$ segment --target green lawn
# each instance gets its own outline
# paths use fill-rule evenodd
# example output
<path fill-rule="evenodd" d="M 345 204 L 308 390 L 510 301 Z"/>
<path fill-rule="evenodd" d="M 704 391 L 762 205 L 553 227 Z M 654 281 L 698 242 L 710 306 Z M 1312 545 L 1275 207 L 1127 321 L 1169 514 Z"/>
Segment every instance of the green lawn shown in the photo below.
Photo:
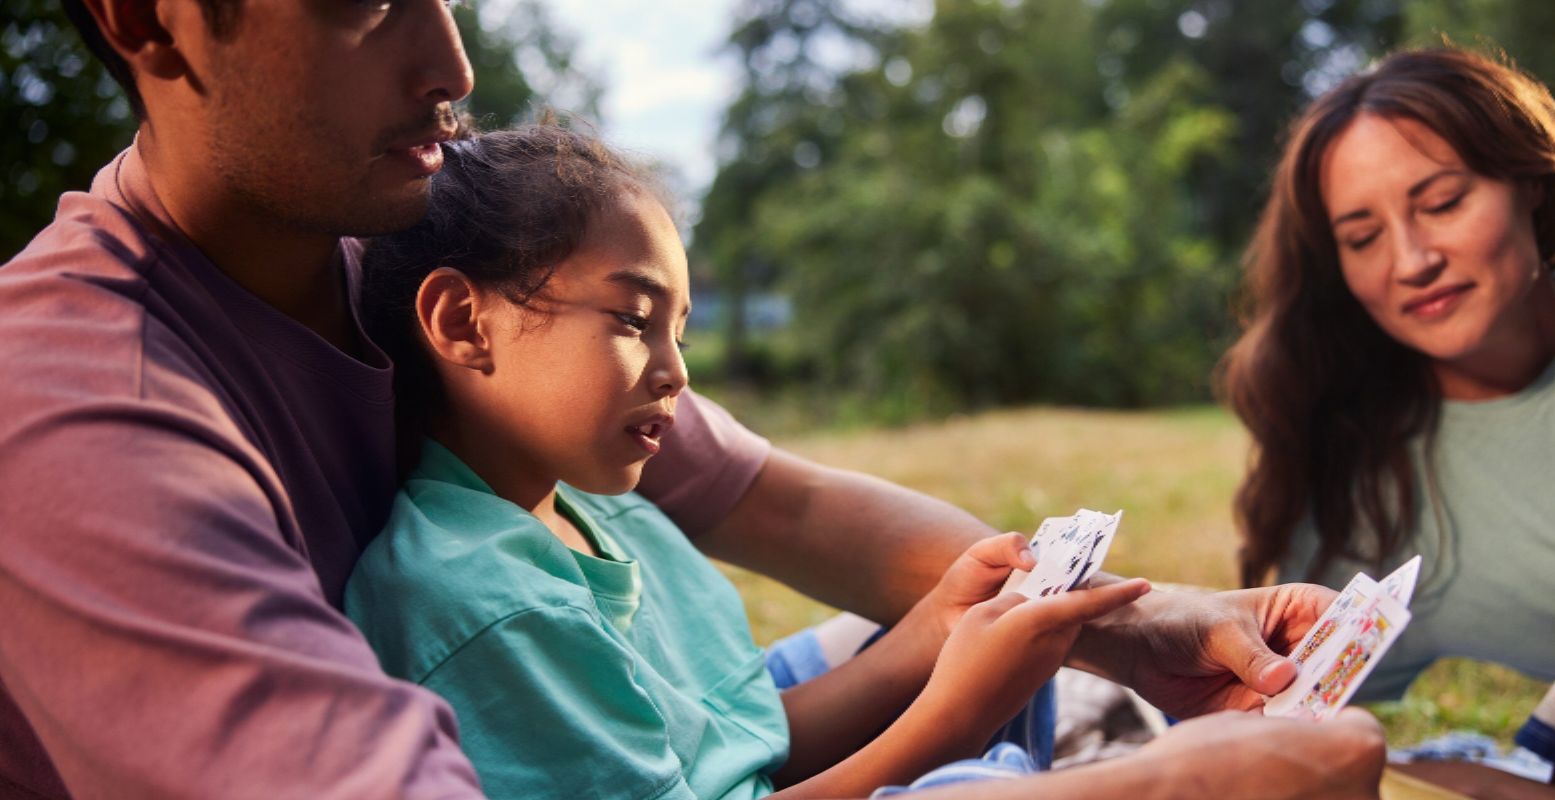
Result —
<path fill-rule="evenodd" d="M 1238 542 L 1230 514 L 1230 499 L 1245 459 L 1246 439 L 1234 419 L 1220 409 L 1208 407 L 1150 412 L 1128 412 L 1046 408 L 994 412 L 895 429 L 847 429 L 800 434 L 804 415 L 757 404 L 746 396 L 719 394 L 738 414 L 786 448 L 828 464 L 861 470 L 950 501 L 1002 529 L 1031 531 L 1044 515 L 1067 514 L 1082 506 L 1103 510 L 1126 509 L 1124 523 L 1108 557 L 1107 570 L 1126 575 L 1142 575 L 1157 581 L 1230 588 L 1235 585 L 1234 551 Z M 1459 728 L 1479 729 L 1507 743 L 1545 690 L 1545 685 L 1503 667 L 1456 660 L 1439 663 L 1420 679 L 1403 702 L 1373 706 L 1397 745 Z M 770 581 L 738 570 L 729 571 L 746 598 L 758 640 L 764 643 L 824 618 L 833 612 Z"/>

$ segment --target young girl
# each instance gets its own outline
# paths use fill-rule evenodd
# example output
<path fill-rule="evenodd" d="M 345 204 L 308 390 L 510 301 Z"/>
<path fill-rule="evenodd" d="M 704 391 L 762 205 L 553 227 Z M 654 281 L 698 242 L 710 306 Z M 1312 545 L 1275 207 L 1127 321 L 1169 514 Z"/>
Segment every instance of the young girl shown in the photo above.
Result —
<path fill-rule="evenodd" d="M 595 141 L 553 125 L 486 134 L 446 146 L 444 170 L 432 179 L 430 213 L 416 229 L 372 242 L 365 256 L 365 304 L 373 334 L 395 360 L 403 421 L 421 439 L 419 461 L 399 494 L 384 532 L 366 549 L 346 589 L 346 607 L 390 673 L 430 687 L 449 700 L 459 716 L 462 744 L 494 797 L 756 797 L 783 785 L 794 796 L 856 796 L 982 749 L 989 737 L 1055 671 L 1084 621 L 1131 602 L 1148 588 L 1139 580 L 1032 603 L 1010 594 L 987 602 L 1013 566 L 1031 566 L 1020 536 L 1012 534 L 979 542 L 951 568 L 939 586 L 887 635 L 847 665 L 779 696 L 753 641 L 737 593 L 664 515 L 630 491 L 674 423 L 676 399 L 688 382 L 679 342 L 690 306 L 686 258 L 673 223 L 643 175 Z"/>

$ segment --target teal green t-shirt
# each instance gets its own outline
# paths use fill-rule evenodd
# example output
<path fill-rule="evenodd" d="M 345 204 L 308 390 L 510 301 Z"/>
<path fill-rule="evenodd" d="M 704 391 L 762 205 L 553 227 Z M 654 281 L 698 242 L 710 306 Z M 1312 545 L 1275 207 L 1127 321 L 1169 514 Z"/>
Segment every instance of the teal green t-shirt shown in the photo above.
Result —
<path fill-rule="evenodd" d="M 496 495 L 476 474 L 445 448 L 428 441 L 419 466 L 397 495 L 385 531 L 367 547 L 346 587 L 345 611 L 363 631 L 389 674 L 426 686 L 446 698 L 457 713 L 462 748 L 472 760 L 488 795 L 499 798 L 750 798 L 771 793 L 769 774 L 787 757 L 788 732 L 781 700 L 751 635 L 738 593 L 657 508 L 634 494 L 606 498 L 558 486 L 557 506 L 594 542 L 599 558 L 569 550 L 530 513 Z"/>
<path fill-rule="evenodd" d="M 1444 401 L 1434 449 L 1429 455 L 1418 441 L 1414 447 L 1416 485 L 1427 486 L 1427 457 L 1435 468 L 1439 498 L 1420 498 L 1415 511 L 1420 524 L 1405 548 L 1386 559 L 1384 574 L 1418 552 L 1423 556 L 1422 573 L 1412 604 L 1413 620 L 1356 695 L 1364 701 L 1399 697 L 1418 674 L 1440 657 L 1461 656 L 1505 664 L 1543 680 L 1555 680 L 1555 602 L 1548 587 L 1555 572 L 1555 366 L 1553 362 L 1530 386 L 1512 395 L 1484 402 Z M 1280 569 L 1280 580 L 1302 580 L 1319 544 L 1310 519 L 1297 529 L 1290 554 Z M 1383 577 L 1360 561 L 1342 558 L 1318 577 L 1321 583 L 1340 588 L 1359 570 Z M 1375 554 L 1375 540 L 1363 536 L 1358 542 L 1362 556 Z"/>

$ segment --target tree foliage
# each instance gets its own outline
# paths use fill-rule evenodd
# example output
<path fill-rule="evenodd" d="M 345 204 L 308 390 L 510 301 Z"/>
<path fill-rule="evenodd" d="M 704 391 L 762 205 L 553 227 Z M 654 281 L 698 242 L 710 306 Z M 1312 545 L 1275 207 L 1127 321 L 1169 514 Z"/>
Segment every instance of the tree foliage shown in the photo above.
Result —
<path fill-rule="evenodd" d="M 695 236 L 699 256 L 717 263 L 718 276 L 742 289 L 764 282 L 792 294 L 796 318 L 792 332 L 807 371 L 827 384 L 874 398 L 887 409 L 921 410 L 1031 401 L 1141 405 L 1206 399 L 1214 364 L 1235 332 L 1228 308 L 1240 261 L 1288 120 L 1313 96 L 1401 42 L 1432 43 L 1444 32 L 1462 44 L 1499 41 L 1537 73 L 1545 57 L 1538 38 L 1555 29 L 1555 5 L 1521 0 L 939 0 L 928 22 L 902 27 L 860 24 L 835 3 L 818 13 L 804 0 L 747 3 L 730 40 L 743 59 L 746 82 L 726 115 L 724 160 Z M 805 35 L 844 36 L 869 56 L 819 76 L 811 47 L 774 46 L 772 42 Z"/>

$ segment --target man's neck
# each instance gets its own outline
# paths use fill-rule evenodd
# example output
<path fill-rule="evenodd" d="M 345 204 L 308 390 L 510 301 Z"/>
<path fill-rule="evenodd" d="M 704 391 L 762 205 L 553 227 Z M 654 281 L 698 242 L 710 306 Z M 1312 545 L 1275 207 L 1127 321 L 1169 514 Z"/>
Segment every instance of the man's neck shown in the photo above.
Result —
<path fill-rule="evenodd" d="M 170 152 L 165 152 L 147 126 L 135 140 L 152 187 L 177 229 L 221 271 L 258 298 L 312 330 L 343 351 L 355 354 L 360 348 L 351 319 L 348 296 L 336 257 L 340 238 L 329 234 L 301 231 L 254 208 L 213 181 L 210 166 L 182 163 Z"/>

